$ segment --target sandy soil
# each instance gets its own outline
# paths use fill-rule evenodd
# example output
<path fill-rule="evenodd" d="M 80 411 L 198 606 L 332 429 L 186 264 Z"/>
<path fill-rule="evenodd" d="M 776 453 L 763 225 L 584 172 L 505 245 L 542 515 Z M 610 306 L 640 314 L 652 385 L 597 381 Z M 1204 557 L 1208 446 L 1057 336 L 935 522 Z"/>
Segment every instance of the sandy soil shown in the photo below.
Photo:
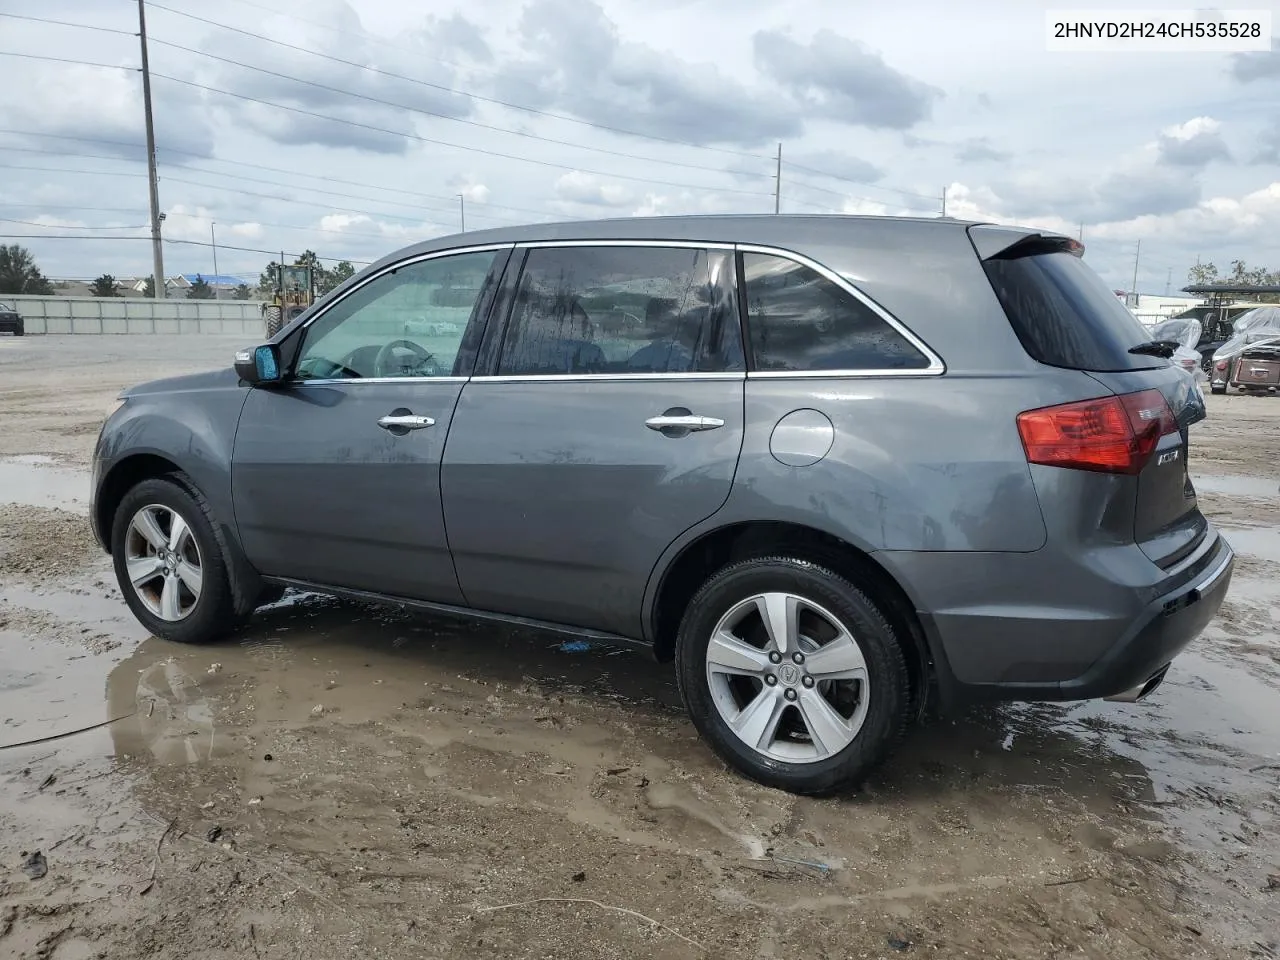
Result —
<path fill-rule="evenodd" d="M 758 787 L 729 773 L 698 740 L 681 713 L 669 669 L 605 646 L 569 654 L 560 638 L 395 613 L 292 593 L 229 642 L 193 650 L 147 638 L 122 604 L 105 558 L 92 549 L 83 521 L 87 461 L 98 418 L 128 381 L 224 362 L 234 345 L 221 338 L 33 338 L 0 341 L 0 865 L 0 956 L 30 958 L 644 957 L 820 957 L 1280 957 L 1280 553 L 1280 399 L 1210 396 L 1210 419 L 1193 429 L 1193 467 L 1205 510 L 1224 526 L 1242 558 L 1224 611 L 1148 702 L 988 708 L 924 725 L 862 793 L 818 802 Z M 22 868 L 36 850 L 48 866 L 38 879 Z M 62 363 L 55 387 L 42 384 L 53 361 Z"/>

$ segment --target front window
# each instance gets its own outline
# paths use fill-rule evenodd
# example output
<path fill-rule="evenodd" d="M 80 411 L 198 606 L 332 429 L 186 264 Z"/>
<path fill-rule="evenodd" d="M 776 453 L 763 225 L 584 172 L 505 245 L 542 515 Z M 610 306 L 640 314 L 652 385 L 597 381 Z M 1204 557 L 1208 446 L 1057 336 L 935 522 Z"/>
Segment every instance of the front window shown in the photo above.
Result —
<path fill-rule="evenodd" d="M 358 288 L 327 310 L 307 330 L 297 366 L 297 378 L 305 380 L 459 376 L 471 373 L 457 368 L 464 335 L 483 296 L 496 251 L 452 255 L 411 263 L 380 276 Z"/>

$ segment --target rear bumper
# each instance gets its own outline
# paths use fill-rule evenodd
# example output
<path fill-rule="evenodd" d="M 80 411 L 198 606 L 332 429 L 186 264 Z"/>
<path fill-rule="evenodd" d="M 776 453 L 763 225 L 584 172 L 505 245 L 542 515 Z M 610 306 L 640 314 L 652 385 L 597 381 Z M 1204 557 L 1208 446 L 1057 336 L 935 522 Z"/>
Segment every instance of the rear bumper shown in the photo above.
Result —
<path fill-rule="evenodd" d="M 1112 583 L 1109 597 L 1103 590 L 1095 603 L 1080 608 L 1061 605 L 1067 598 L 1053 596 L 1063 585 L 1050 579 L 1041 580 L 1029 599 L 1039 596 L 1043 603 L 1028 602 L 1028 596 L 981 605 L 970 601 L 961 608 L 921 609 L 919 615 L 930 645 L 939 692 L 944 701 L 1059 701 L 1126 697 L 1158 676 L 1183 649 L 1199 635 L 1216 614 L 1226 594 L 1234 568 L 1234 554 L 1225 540 L 1212 531 L 1213 543 L 1181 582 L 1152 591 L 1133 584 Z M 1009 584 L 996 588 L 1007 598 Z M 1029 555 L 1022 555 L 1025 564 L 1035 566 Z M 1119 578 L 1124 564 L 1114 565 Z M 913 585 L 900 579 L 910 594 Z M 1122 602 L 1126 594 L 1132 605 Z"/>

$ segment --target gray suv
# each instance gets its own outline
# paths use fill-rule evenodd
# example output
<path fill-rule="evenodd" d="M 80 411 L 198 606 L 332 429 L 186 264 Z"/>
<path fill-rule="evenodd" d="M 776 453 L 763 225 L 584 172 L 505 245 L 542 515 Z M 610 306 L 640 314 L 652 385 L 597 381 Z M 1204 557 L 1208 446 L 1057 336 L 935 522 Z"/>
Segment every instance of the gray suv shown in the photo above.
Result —
<path fill-rule="evenodd" d="M 639 219 L 531 226 L 440 238 L 395 253 L 344 283 L 269 341 L 238 353 L 232 369 L 153 382 L 124 391 L 96 446 L 92 520 L 134 614 L 154 634 L 183 643 L 215 640 L 290 586 L 639 644 L 674 665 L 693 723 L 725 761 L 749 777 L 791 791 L 822 794 L 856 782 L 887 754 L 928 701 L 1138 699 L 1159 685 L 1172 660 L 1217 612 L 1232 573 L 1233 552 L 1202 515 L 1187 471 L 1188 427 L 1205 414 L 1199 389 L 1085 264 L 1075 240 L 1034 231 L 950 220 L 754 216 Z"/>

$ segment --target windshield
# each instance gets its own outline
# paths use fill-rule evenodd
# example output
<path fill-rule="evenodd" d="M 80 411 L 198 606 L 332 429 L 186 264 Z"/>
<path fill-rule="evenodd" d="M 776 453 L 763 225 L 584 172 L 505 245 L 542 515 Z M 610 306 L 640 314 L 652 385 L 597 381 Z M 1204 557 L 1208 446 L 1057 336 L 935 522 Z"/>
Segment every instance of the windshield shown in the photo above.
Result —
<path fill-rule="evenodd" d="M 1156 340 L 1166 340 L 1175 341 L 1185 348 L 1193 350 L 1200 339 L 1202 328 L 1201 322 L 1193 318 L 1184 318 L 1165 321 L 1154 326 L 1151 330 L 1151 339 Z"/>
<path fill-rule="evenodd" d="M 1235 320 L 1233 336 L 1214 352 L 1213 360 L 1226 360 L 1238 355 L 1248 345 L 1265 339 L 1280 338 L 1280 306 L 1266 306 L 1252 309 Z"/>

